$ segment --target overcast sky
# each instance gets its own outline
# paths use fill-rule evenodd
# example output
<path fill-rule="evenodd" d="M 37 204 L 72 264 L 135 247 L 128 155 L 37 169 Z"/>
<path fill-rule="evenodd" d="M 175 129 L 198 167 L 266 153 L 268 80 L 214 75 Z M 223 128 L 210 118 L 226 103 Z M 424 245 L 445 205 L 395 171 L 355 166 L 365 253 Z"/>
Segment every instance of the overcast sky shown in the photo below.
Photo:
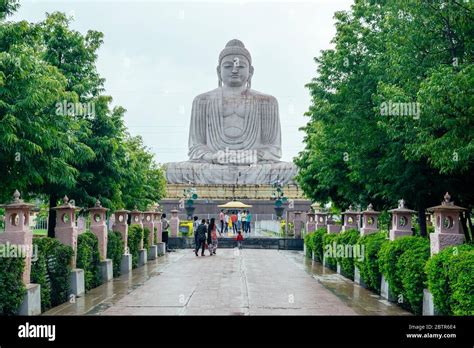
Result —
<path fill-rule="evenodd" d="M 303 86 L 316 75 L 316 65 L 313 59 L 322 50 L 332 47 L 330 42 L 335 33 L 334 22 L 334 11 L 350 9 L 351 0 L 317 0 L 312 2 L 266 1 L 190 1 L 184 2 L 152 1 L 120 1 L 104 0 L 94 1 L 64 0 L 60 1 L 20 0 L 21 8 L 10 20 L 26 20 L 36 22 L 44 19 L 46 12 L 62 11 L 74 16 L 73 28 L 84 33 L 90 28 L 104 33 L 104 43 L 99 52 L 98 71 L 106 80 L 106 93 L 113 97 L 115 105 L 120 105 L 126 108 L 125 122 L 132 135 L 141 135 L 146 145 L 155 153 L 156 161 L 162 163 L 187 160 L 187 147 L 192 99 L 197 95 L 217 87 L 216 67 L 219 54 L 229 40 L 236 38 L 242 40 L 251 54 L 255 70 L 252 82 L 253 89 L 275 96 L 279 103 L 282 128 L 282 160 L 289 161 L 303 149 L 303 133 L 297 130 L 308 121 L 304 114 L 309 109 L 310 99 L 308 90 Z"/>

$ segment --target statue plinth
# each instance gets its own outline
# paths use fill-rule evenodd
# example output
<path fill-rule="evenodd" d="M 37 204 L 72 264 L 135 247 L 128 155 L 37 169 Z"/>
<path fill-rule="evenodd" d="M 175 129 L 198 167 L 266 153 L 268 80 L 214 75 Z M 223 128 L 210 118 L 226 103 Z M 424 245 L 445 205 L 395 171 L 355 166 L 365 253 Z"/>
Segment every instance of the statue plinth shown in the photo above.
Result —
<path fill-rule="evenodd" d="M 271 185 L 278 182 L 284 185 L 293 183 L 293 179 L 297 172 L 296 166 L 292 163 L 286 162 L 266 163 L 262 164 L 235 166 L 208 163 L 190 162 L 165 163 L 166 179 L 169 184 L 204 184 L 211 185 L 215 184 L 226 185 L 255 185 L 266 184 Z"/>

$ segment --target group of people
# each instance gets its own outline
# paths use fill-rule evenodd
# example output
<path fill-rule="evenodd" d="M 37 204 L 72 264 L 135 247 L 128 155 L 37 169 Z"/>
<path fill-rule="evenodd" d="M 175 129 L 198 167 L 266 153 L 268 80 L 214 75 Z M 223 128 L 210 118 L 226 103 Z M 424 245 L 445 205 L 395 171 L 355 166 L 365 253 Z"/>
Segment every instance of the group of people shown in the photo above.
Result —
<path fill-rule="evenodd" d="M 240 230 L 246 233 L 251 233 L 251 227 L 252 215 L 249 210 L 237 211 L 232 211 L 232 212 L 221 210 L 219 215 L 220 225 L 220 233 L 227 233 L 230 229 L 234 234 L 238 234 Z"/>
<path fill-rule="evenodd" d="M 205 219 L 199 220 L 197 216 L 194 216 L 193 223 L 193 227 L 195 242 L 195 253 L 198 257 L 199 250 L 202 249 L 201 256 L 204 256 L 204 252 L 207 246 L 210 256 L 216 255 L 218 241 L 217 238 L 217 229 L 214 218 L 211 218 L 210 221 Z"/>

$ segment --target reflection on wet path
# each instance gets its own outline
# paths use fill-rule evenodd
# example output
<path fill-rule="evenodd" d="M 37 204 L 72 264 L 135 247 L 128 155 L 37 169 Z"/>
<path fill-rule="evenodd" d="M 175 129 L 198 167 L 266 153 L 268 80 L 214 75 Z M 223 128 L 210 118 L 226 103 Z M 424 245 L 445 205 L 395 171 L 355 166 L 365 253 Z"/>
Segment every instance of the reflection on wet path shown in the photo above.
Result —
<path fill-rule="evenodd" d="M 285 255 L 295 263 L 299 267 L 304 270 L 325 287 L 329 290 L 357 313 L 361 315 L 412 315 L 395 304 L 384 299 L 377 294 L 358 285 L 351 280 L 324 266 L 321 263 L 313 261 L 309 258 L 305 257 L 302 252 L 284 251 Z"/>

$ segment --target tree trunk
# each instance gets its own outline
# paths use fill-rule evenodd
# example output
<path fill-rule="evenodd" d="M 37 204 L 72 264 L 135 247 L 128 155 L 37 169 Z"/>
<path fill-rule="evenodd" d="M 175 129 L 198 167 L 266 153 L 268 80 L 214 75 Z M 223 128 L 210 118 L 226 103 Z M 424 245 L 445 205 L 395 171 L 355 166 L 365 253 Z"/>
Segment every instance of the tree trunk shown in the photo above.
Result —
<path fill-rule="evenodd" d="M 420 207 L 418 210 L 418 217 L 420 230 L 420 234 L 422 237 L 426 237 L 427 235 L 426 216 L 424 207 Z"/>
<path fill-rule="evenodd" d="M 467 211 L 460 214 L 460 218 L 461 226 L 463 230 L 466 240 L 466 242 L 468 242 L 472 239 L 467 225 L 467 221 L 470 221 L 470 213 L 471 212 Z M 472 223 L 470 223 L 470 229 L 472 232 Z"/>
<path fill-rule="evenodd" d="M 52 209 L 52 208 L 56 206 L 58 198 L 57 194 L 55 193 L 51 193 L 49 199 L 49 204 L 48 225 L 48 237 L 53 238 L 55 237 L 55 233 L 54 228 L 55 230 L 56 216 L 56 211 Z"/>

